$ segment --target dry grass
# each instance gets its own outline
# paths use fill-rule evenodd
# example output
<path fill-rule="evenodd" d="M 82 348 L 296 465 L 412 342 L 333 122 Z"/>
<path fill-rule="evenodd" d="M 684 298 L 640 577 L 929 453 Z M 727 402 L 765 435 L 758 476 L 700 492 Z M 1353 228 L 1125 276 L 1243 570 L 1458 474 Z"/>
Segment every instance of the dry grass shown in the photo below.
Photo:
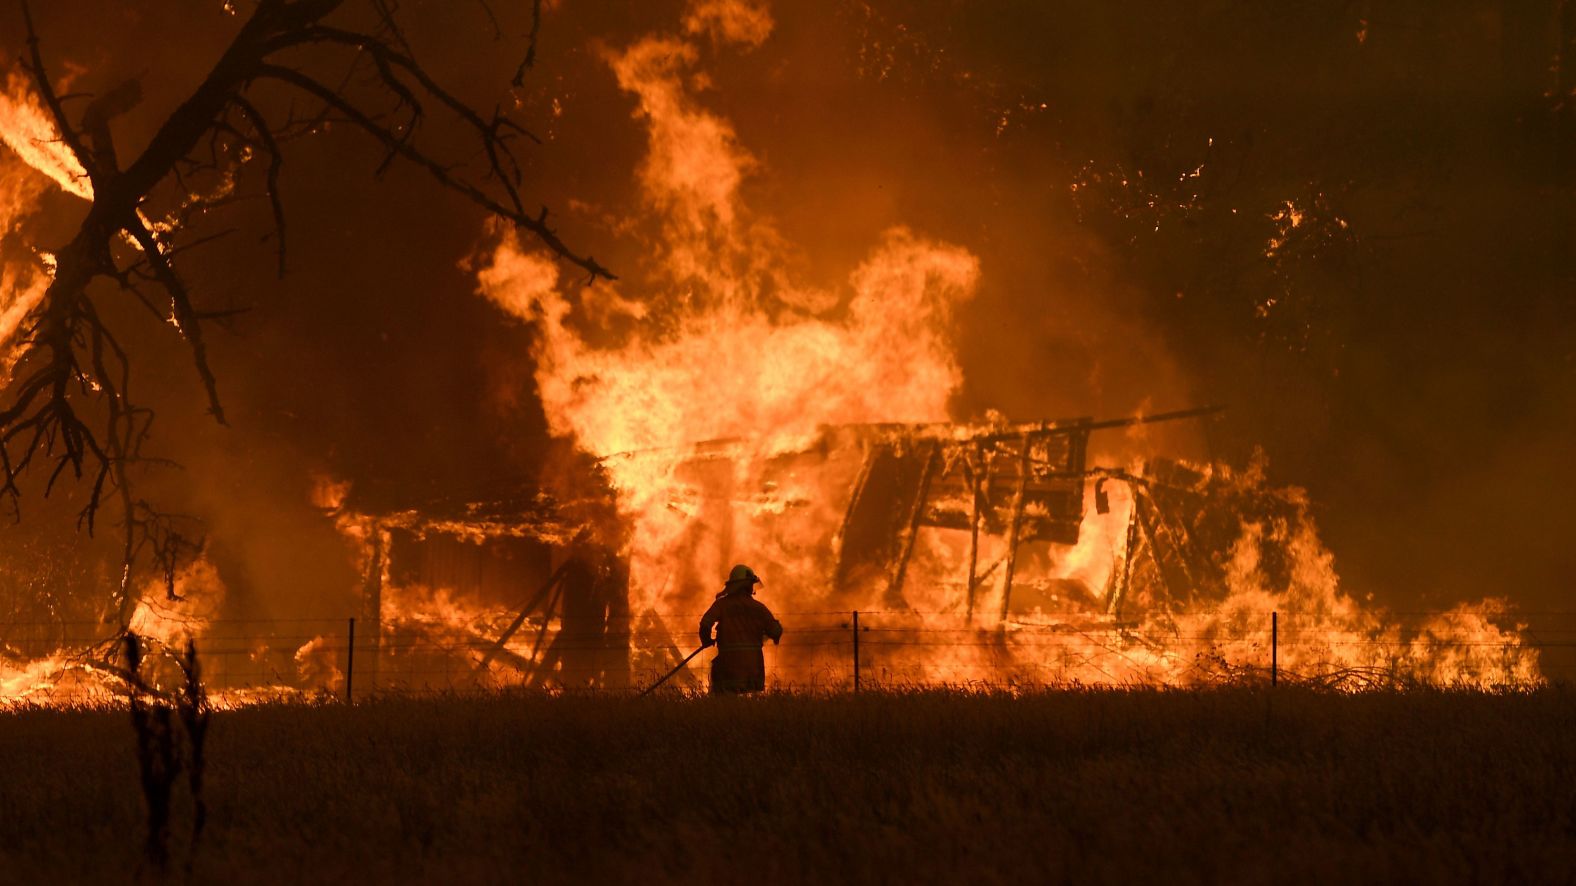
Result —
<path fill-rule="evenodd" d="M 359 881 L 512 882 L 606 881 L 1117 882 L 1562 881 L 1576 868 L 1576 692 L 1557 688 L 1504 696 L 1431 691 L 1351 696 L 1253 690 L 1051 693 L 1021 698 L 934 693 L 714 700 L 508 697 L 382 701 L 355 707 L 263 707 L 215 715 L 209 741 L 208 830 L 193 867 L 197 882 Z M 0 716 L 0 879 L 22 882 L 126 881 L 137 865 L 143 819 L 131 730 L 124 711 L 32 711 Z"/>

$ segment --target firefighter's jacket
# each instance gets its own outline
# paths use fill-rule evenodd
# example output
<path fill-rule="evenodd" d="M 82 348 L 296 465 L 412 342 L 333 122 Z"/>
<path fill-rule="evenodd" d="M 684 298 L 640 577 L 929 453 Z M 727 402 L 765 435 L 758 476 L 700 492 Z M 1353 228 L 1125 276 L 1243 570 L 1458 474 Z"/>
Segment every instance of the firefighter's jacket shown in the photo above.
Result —
<path fill-rule="evenodd" d="M 765 673 L 762 646 L 765 639 L 780 640 L 783 632 L 782 626 L 765 605 L 756 600 L 747 589 L 722 595 L 713 603 L 700 622 L 700 636 L 703 644 L 712 640 L 714 627 L 718 652 L 712 663 L 712 693 L 759 691 L 765 689 Z"/>

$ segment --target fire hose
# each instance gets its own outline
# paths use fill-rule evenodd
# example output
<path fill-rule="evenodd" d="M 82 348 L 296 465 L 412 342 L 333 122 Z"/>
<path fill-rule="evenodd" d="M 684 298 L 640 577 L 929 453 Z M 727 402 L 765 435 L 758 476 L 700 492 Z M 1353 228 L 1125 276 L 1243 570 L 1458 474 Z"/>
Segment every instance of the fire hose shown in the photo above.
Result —
<path fill-rule="evenodd" d="M 689 662 L 703 651 L 708 646 L 701 646 L 693 651 L 662 677 L 642 691 L 637 697 L 644 697 L 684 669 Z"/>

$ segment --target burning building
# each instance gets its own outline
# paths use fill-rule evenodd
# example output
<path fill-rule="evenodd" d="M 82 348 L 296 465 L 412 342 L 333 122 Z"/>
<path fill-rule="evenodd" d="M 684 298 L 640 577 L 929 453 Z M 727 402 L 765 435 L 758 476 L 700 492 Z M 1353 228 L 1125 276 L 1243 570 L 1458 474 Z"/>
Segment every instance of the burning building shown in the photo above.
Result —
<path fill-rule="evenodd" d="M 1531 678 L 1534 658 L 1492 622 L 1494 611 L 1462 609 L 1447 620 L 1488 643 L 1475 659 L 1443 661 L 1435 644 L 1439 627 L 1390 624 L 1340 593 L 1298 491 L 1267 486 L 1261 473 L 1195 466 L 1159 455 L 1124 467 L 1090 463 L 1091 435 L 1163 421 L 1204 418 L 1218 410 L 1198 409 L 1127 419 L 1012 423 L 830 426 L 786 448 L 748 439 L 713 440 L 676 450 L 629 452 L 580 462 L 599 494 L 559 500 L 540 493 L 382 508 L 352 496 L 337 507 L 342 528 L 359 542 L 365 574 L 360 673 L 388 688 L 420 688 L 441 672 L 446 685 L 515 685 L 618 689 L 661 672 L 684 657 L 696 621 L 730 562 L 749 561 L 767 579 L 765 593 L 789 627 L 789 640 L 774 653 L 779 685 L 836 685 L 848 680 L 849 614 L 858 609 L 884 638 L 866 642 L 865 668 L 888 680 L 934 683 L 1190 682 L 1267 669 L 1266 613 L 1283 609 L 1287 641 L 1281 666 L 1330 679 L 1442 678 L 1499 681 Z M 660 522 L 618 508 L 629 495 L 609 485 L 602 464 L 659 459 L 665 464 L 655 497 Z"/>

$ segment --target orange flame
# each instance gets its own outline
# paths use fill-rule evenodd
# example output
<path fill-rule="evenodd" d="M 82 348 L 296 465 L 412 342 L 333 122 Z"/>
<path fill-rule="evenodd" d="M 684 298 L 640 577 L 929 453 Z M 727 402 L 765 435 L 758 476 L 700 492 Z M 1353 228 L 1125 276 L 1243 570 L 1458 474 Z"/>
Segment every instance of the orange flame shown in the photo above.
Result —
<path fill-rule="evenodd" d="M 88 200 L 92 200 L 92 188 L 86 172 L 63 141 L 50 116 L 34 92 L 26 77 L 14 71 L 7 78 L 4 91 L 0 93 L 0 140 L 30 167 L 46 176 L 67 193 Z"/>

